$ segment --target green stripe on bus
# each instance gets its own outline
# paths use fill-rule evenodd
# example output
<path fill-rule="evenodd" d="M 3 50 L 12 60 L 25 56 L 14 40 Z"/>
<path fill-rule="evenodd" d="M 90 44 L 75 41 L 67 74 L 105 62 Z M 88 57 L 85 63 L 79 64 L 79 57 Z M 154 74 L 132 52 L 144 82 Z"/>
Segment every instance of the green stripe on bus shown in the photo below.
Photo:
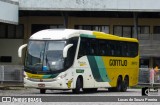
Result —
<path fill-rule="evenodd" d="M 108 77 L 108 75 L 106 71 L 106 70 L 102 57 L 98 56 L 95 56 L 96 62 L 98 66 L 100 75 L 103 81 L 105 82 L 109 82 L 110 81 Z"/>
<path fill-rule="evenodd" d="M 110 81 L 108 77 L 108 74 L 106 72 L 106 67 L 105 69 L 104 63 L 102 57 L 96 56 L 87 56 L 91 69 L 94 79 L 98 82 L 109 82 Z"/>
<path fill-rule="evenodd" d="M 53 78 L 57 77 L 59 73 L 57 74 L 45 75 L 44 74 L 42 78 L 45 79 Z"/>
<path fill-rule="evenodd" d="M 87 56 L 91 69 L 94 79 L 98 82 L 103 82 L 103 81 L 99 72 L 99 70 L 95 59 L 94 56 Z"/>
<path fill-rule="evenodd" d="M 96 36 L 94 35 L 82 34 L 80 34 L 80 37 L 84 37 L 91 38 L 96 38 Z"/>

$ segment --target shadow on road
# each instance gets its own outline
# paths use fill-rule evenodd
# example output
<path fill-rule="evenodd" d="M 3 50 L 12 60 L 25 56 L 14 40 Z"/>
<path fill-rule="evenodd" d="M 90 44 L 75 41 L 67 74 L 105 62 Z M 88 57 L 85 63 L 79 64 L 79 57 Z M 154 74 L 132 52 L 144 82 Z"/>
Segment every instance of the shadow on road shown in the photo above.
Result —
<path fill-rule="evenodd" d="M 43 95 L 47 94 L 45 95 L 50 95 L 48 94 L 52 95 L 56 94 L 63 95 L 86 95 L 89 94 L 87 95 L 95 94 L 99 94 L 103 93 L 104 95 L 104 93 L 108 94 L 109 93 L 114 93 L 112 94 L 117 93 L 126 93 L 135 92 L 133 90 L 129 90 L 125 92 L 114 92 L 108 91 L 108 89 L 104 90 L 98 90 L 95 92 L 84 92 L 82 91 L 78 94 L 72 93 L 72 91 L 70 90 L 47 90 L 45 94 Z M 39 93 L 32 93 L 35 94 L 41 94 Z M 49 91 L 50 91 L 50 92 L 49 93 Z"/>

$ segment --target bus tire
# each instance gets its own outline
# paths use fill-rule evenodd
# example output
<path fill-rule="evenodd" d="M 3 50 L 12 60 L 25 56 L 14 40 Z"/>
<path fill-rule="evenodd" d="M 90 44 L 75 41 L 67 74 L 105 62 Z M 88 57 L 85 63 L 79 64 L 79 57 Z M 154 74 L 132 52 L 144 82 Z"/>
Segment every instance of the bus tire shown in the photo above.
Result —
<path fill-rule="evenodd" d="M 129 85 L 129 81 L 128 77 L 125 77 L 123 83 L 122 81 L 122 86 L 121 90 L 122 92 L 126 92 Z"/>
<path fill-rule="evenodd" d="M 122 77 L 120 75 L 117 80 L 117 85 L 115 89 L 116 89 L 116 92 L 120 92 L 122 88 Z"/>
<path fill-rule="evenodd" d="M 80 78 L 77 78 L 76 84 L 76 88 L 72 90 L 73 93 L 78 94 L 79 94 L 82 87 L 82 82 Z"/>
<path fill-rule="evenodd" d="M 46 89 L 40 89 L 40 93 L 43 94 L 47 93 L 46 92 Z"/>
<path fill-rule="evenodd" d="M 108 91 L 111 92 L 115 92 L 116 90 L 116 88 L 115 87 L 112 87 L 108 88 Z"/>

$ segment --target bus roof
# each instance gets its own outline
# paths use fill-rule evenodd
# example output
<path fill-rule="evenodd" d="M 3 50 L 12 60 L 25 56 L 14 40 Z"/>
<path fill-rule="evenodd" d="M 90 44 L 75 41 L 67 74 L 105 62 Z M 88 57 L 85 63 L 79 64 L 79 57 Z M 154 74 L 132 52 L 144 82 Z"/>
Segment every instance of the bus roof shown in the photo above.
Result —
<path fill-rule="evenodd" d="M 29 38 L 32 40 L 63 40 L 68 39 L 74 37 L 82 37 L 95 38 L 102 39 L 117 40 L 127 41 L 138 42 L 138 40 L 134 38 L 119 37 L 119 36 L 108 34 L 101 32 L 92 31 L 84 30 L 68 29 L 45 29 L 47 30 L 43 30 L 35 33 Z"/>
<path fill-rule="evenodd" d="M 71 29 L 47 29 L 45 30 L 39 31 L 33 34 L 30 38 L 30 39 L 37 40 L 57 40 L 68 39 L 72 37 L 77 37 L 75 36 L 79 37 L 80 33 L 88 34 L 89 35 L 90 34 L 91 36 L 92 32 L 92 31 L 79 30 Z"/>

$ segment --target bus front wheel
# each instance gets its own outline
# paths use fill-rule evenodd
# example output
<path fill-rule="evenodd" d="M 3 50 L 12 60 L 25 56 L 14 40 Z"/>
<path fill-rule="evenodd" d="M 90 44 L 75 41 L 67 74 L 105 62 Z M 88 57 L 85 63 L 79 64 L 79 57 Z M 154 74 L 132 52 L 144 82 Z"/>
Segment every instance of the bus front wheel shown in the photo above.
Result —
<path fill-rule="evenodd" d="M 87 88 L 82 90 L 84 91 L 82 92 L 88 93 L 97 92 L 97 88 Z"/>
<path fill-rule="evenodd" d="M 76 84 L 76 88 L 72 90 L 73 92 L 74 93 L 79 94 L 82 87 L 82 82 L 81 78 L 77 78 Z"/>

